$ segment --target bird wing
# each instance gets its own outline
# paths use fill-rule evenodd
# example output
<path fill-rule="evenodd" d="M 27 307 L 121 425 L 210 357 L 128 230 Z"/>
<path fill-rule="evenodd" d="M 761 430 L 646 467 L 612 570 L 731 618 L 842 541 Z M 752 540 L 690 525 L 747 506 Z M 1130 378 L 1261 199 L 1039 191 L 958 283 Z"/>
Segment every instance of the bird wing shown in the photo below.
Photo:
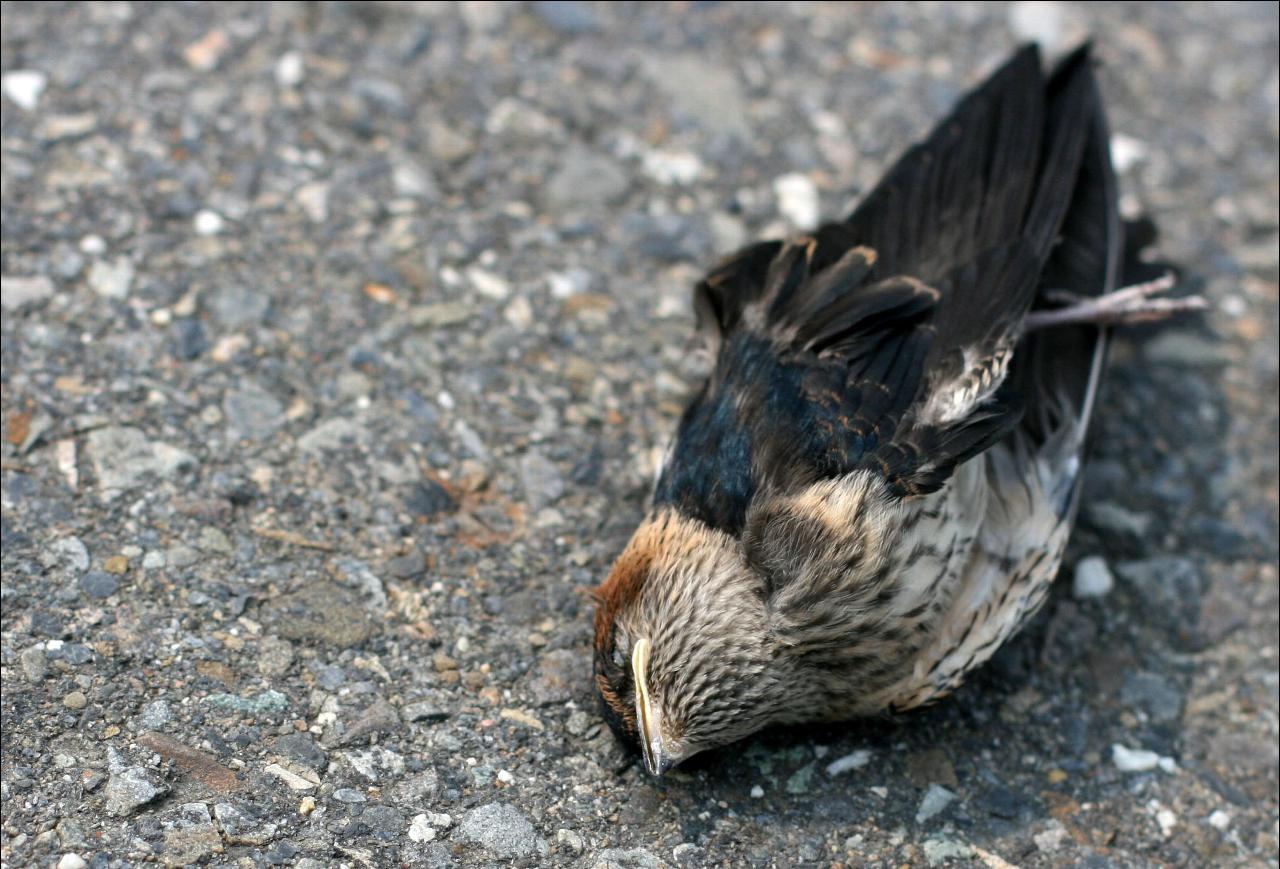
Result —
<path fill-rule="evenodd" d="M 1025 48 L 963 100 L 926 140 L 908 151 L 846 221 L 823 225 L 809 237 L 750 245 L 715 268 L 695 289 L 695 308 L 717 358 L 712 376 L 684 415 L 654 498 L 734 535 L 741 532 L 750 502 L 762 492 L 784 494 L 823 479 L 867 468 L 882 477 L 891 493 L 910 497 L 938 490 L 957 465 L 992 445 L 1018 424 L 1019 398 L 999 391 L 1075 185 L 1093 106 L 1086 49 L 1070 57 L 1046 84 L 1035 48 Z"/>

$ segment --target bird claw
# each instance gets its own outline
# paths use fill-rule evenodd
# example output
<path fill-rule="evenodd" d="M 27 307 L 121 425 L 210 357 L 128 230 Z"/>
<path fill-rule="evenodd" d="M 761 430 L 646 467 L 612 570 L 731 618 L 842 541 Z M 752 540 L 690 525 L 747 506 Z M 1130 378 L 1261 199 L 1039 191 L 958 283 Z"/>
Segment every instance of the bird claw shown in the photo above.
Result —
<path fill-rule="evenodd" d="M 1026 316 L 1025 327 L 1027 331 L 1056 326 L 1087 323 L 1097 325 L 1122 325 L 1158 321 L 1178 314 L 1207 309 L 1208 303 L 1203 296 L 1192 296 L 1180 299 L 1152 298 L 1173 288 L 1176 282 L 1172 273 L 1167 273 L 1158 279 L 1122 288 L 1098 297 L 1082 297 L 1070 292 L 1054 290 L 1047 294 L 1051 300 L 1066 302 L 1065 306 L 1057 309 L 1032 311 Z"/>

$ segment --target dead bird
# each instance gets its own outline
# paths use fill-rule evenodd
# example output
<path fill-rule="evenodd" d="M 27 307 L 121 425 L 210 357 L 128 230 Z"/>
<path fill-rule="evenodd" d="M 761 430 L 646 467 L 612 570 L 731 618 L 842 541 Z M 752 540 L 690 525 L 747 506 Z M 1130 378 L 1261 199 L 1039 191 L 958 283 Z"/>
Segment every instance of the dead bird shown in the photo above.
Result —
<path fill-rule="evenodd" d="M 596 594 L 594 673 L 605 716 L 619 737 L 640 747 L 648 771 L 658 775 L 697 752 L 731 743 L 769 725 L 835 720 L 913 709 L 949 694 L 1037 611 L 1056 573 L 1076 514 L 1087 433 L 1107 360 L 1108 326 L 1203 307 L 1203 300 L 1154 298 L 1172 284 L 1166 278 L 1123 288 L 1126 249 L 1102 101 L 1087 45 L 1070 54 L 1046 77 L 1036 48 L 1024 47 L 962 101 L 926 140 L 907 151 L 848 219 L 789 240 L 754 243 L 717 265 L 695 288 L 695 306 L 715 367 L 682 418 L 645 518 Z"/>

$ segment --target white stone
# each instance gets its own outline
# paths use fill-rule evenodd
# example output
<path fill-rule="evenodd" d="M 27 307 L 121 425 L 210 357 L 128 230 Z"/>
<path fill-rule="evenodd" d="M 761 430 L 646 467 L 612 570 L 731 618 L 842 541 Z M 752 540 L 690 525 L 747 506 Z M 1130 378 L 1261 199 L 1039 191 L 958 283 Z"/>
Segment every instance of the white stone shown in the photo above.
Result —
<path fill-rule="evenodd" d="M 292 88 L 301 83 L 305 75 L 305 69 L 302 56 L 298 51 L 289 51 L 280 57 L 275 66 L 274 71 L 275 80 L 280 87 Z"/>
<path fill-rule="evenodd" d="M 15 70 L 4 74 L 0 81 L 0 89 L 9 99 L 22 108 L 28 111 L 34 110 L 38 104 L 40 98 L 48 83 L 48 79 L 45 73 L 33 70 Z"/>
<path fill-rule="evenodd" d="M 547 275 L 548 286 L 552 296 L 557 299 L 567 299 L 585 291 L 590 287 L 591 277 L 590 272 L 580 269 L 573 269 L 563 272 L 553 272 Z"/>
<path fill-rule="evenodd" d="M 1048 54 L 1057 51 L 1061 45 L 1064 35 L 1064 16 L 1062 6 L 1056 2 L 1016 2 L 1009 8 L 1008 17 L 1009 27 L 1018 40 L 1037 42 Z"/>
<path fill-rule="evenodd" d="M 778 203 L 778 209 L 794 228 L 809 229 L 817 225 L 820 212 L 819 194 L 813 181 L 806 175 L 799 173 L 790 173 L 774 180 L 773 187 Z"/>
<path fill-rule="evenodd" d="M 1112 759 L 1115 766 L 1122 772 L 1140 772 L 1152 770 L 1159 764 L 1160 757 L 1157 753 L 1143 749 L 1132 749 L 1120 744 L 1112 744 Z"/>
<path fill-rule="evenodd" d="M 1172 831 L 1177 824 L 1177 817 L 1175 813 L 1166 808 L 1161 808 L 1156 813 L 1156 820 L 1161 829 L 1162 835 L 1167 837 Z"/>
<path fill-rule="evenodd" d="M 467 276 L 473 288 L 480 294 L 490 299 L 503 300 L 509 295 L 510 291 L 507 281 L 498 275 L 486 270 L 476 267 L 467 270 Z"/>
<path fill-rule="evenodd" d="M 1055 819 L 1050 821 L 1046 829 L 1033 835 L 1033 840 L 1037 848 L 1043 852 L 1049 853 L 1059 849 L 1068 835 L 1068 829 L 1059 821 Z"/>
<path fill-rule="evenodd" d="M 666 185 L 687 185 L 693 183 L 702 173 L 703 165 L 698 156 L 692 152 L 658 150 L 646 152 L 643 159 L 643 167 L 646 174 L 656 182 Z"/>
<path fill-rule="evenodd" d="M 111 261 L 102 260 L 94 262 L 89 271 L 88 280 L 90 287 L 99 295 L 107 298 L 118 299 L 126 298 L 130 292 L 134 271 L 133 263 L 127 257 L 121 257 Z"/>
<path fill-rule="evenodd" d="M 57 869 L 85 869 L 88 865 L 86 861 L 79 855 L 75 853 L 65 853 L 57 863 Z"/>
<path fill-rule="evenodd" d="M 1230 814 L 1220 809 L 1214 811 L 1207 819 L 1208 824 L 1218 830 L 1225 831 L 1230 827 L 1232 822 Z"/>
<path fill-rule="evenodd" d="M 1114 578 L 1104 558 L 1096 555 L 1080 559 L 1076 566 L 1073 578 L 1073 596 L 1077 599 L 1088 599 L 1104 597 L 1111 592 L 1114 586 Z"/>
<path fill-rule="evenodd" d="M 315 223 L 323 223 L 328 217 L 328 207 L 329 185 L 323 182 L 314 181 L 303 185 L 295 191 L 294 197 L 308 218 Z"/>
<path fill-rule="evenodd" d="M 1117 173 L 1123 174 L 1133 167 L 1146 160 L 1149 152 L 1148 146 L 1140 140 L 1122 133 L 1114 133 L 1110 141 L 1110 150 L 1113 164 Z"/>
<path fill-rule="evenodd" d="M 423 843 L 431 841 L 436 837 L 436 830 L 429 824 L 426 814 L 418 814 L 412 820 L 408 831 L 408 835 L 411 840 L 418 843 Z"/>
<path fill-rule="evenodd" d="M 931 783 L 922 800 L 916 815 L 916 822 L 922 824 L 939 814 L 956 799 L 956 794 L 948 789 L 935 783 Z"/>
<path fill-rule="evenodd" d="M 835 777 L 851 770 L 862 768 L 868 764 L 872 757 L 872 752 L 866 749 L 860 749 L 835 760 L 826 766 L 828 776 Z"/>
<path fill-rule="evenodd" d="M 216 212 L 208 209 L 201 209 L 194 217 L 193 226 L 196 233 L 203 236 L 211 236 L 220 233 L 226 224 L 224 218 Z"/>
<path fill-rule="evenodd" d="M 750 791 L 750 797 L 758 799 L 764 797 L 764 790 L 762 786 L 758 785 L 754 785 Z"/>
<path fill-rule="evenodd" d="M 107 245 L 104 239 L 100 235 L 94 234 L 90 234 L 81 238 L 78 245 L 81 252 L 87 255 L 97 256 L 105 253 L 107 249 Z"/>
<path fill-rule="evenodd" d="M 6 275 L 0 278 L 0 307 L 4 310 L 16 310 L 28 304 L 45 300 L 55 295 L 56 288 L 50 279 L 44 275 L 30 276 L 14 276 Z"/>
<path fill-rule="evenodd" d="M 528 300 L 522 296 L 518 296 L 504 309 L 504 317 L 510 324 L 521 330 L 532 327 L 534 316 L 533 310 Z"/>
<path fill-rule="evenodd" d="M 296 791 L 304 791 L 313 789 L 316 784 L 278 764 L 273 763 L 263 767 L 265 772 L 283 781 L 287 786 Z"/>
<path fill-rule="evenodd" d="M 557 830 L 556 837 L 557 844 L 562 846 L 575 853 L 581 853 L 585 846 L 585 843 L 581 835 L 574 831 L 562 828 Z"/>

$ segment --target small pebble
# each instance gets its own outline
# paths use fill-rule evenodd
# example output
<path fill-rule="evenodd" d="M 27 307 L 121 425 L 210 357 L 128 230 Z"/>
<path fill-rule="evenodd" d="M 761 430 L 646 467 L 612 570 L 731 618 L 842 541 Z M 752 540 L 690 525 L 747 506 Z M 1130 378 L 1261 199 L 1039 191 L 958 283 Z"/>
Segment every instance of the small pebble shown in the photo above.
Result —
<path fill-rule="evenodd" d="M 102 571 L 94 570 L 81 577 L 79 584 L 81 589 L 86 596 L 95 600 L 103 600 L 109 597 L 117 591 L 120 585 L 119 580 L 109 573 Z"/>
<path fill-rule="evenodd" d="M 0 79 L 0 89 L 6 97 L 25 110 L 30 111 L 35 109 L 48 83 L 48 78 L 45 73 L 34 70 L 14 70 L 3 75 Z"/>
<path fill-rule="evenodd" d="M 1154 769 L 1159 765 L 1160 757 L 1157 753 L 1143 749 L 1132 749 L 1120 744 L 1112 744 L 1112 759 L 1115 766 L 1122 772 L 1142 772 Z"/>
<path fill-rule="evenodd" d="M 1114 578 L 1104 558 L 1097 556 L 1090 556 L 1080 560 L 1076 566 L 1073 578 L 1073 596 L 1078 600 L 1101 598 L 1110 593 L 1114 586 Z"/>
<path fill-rule="evenodd" d="M 281 87 L 292 88 L 301 83 L 305 74 L 305 70 L 302 55 L 296 51 L 290 51 L 281 56 L 277 62 L 274 69 L 275 80 Z"/>
<path fill-rule="evenodd" d="M 220 233 L 225 225 L 224 218 L 216 212 L 208 209 L 202 209 L 195 215 L 193 226 L 196 233 L 202 236 L 211 236 Z"/>
<path fill-rule="evenodd" d="M 80 251 L 86 255 L 95 256 L 99 256 L 105 253 L 107 249 L 107 245 L 105 241 L 101 236 L 94 234 L 90 234 L 82 237 L 79 242 L 78 246 Z"/>
<path fill-rule="evenodd" d="M 750 796 L 753 798 L 763 798 L 765 793 L 763 787 L 759 785 L 753 785 L 750 791 Z"/>
<path fill-rule="evenodd" d="M 432 841 L 436 835 L 436 830 L 429 823 L 426 814 L 417 814 L 412 820 L 408 832 L 408 836 L 411 841 L 422 843 Z"/>
<path fill-rule="evenodd" d="M 870 762 L 872 754 L 869 750 L 860 749 L 835 760 L 826 766 L 828 776 L 834 777 L 851 770 L 862 768 Z"/>
<path fill-rule="evenodd" d="M 803 230 L 811 229 L 817 224 L 820 214 L 820 204 L 818 191 L 813 181 L 806 175 L 799 173 L 790 173 L 776 179 L 772 185 L 778 201 L 778 209 L 795 228 Z"/>
<path fill-rule="evenodd" d="M 73 853 L 67 853 L 62 856 L 57 864 L 57 869 L 87 869 L 88 864 L 80 855 Z"/>
<path fill-rule="evenodd" d="M 941 813 L 955 800 L 957 795 L 948 789 L 935 783 L 929 785 L 916 814 L 916 822 L 922 824 Z"/>
<path fill-rule="evenodd" d="M 80 710 L 85 708 L 87 704 L 87 697 L 82 691 L 72 691 L 63 698 L 63 705 L 67 708 L 73 710 Z"/>
<path fill-rule="evenodd" d="M 1009 28 L 1019 41 L 1037 42 L 1046 53 L 1055 53 L 1061 45 L 1064 37 L 1064 13 L 1061 5 L 1051 0 L 1039 0 L 1035 2 L 1023 1 L 1011 4 L 1008 13 Z"/>
<path fill-rule="evenodd" d="M 564 828 L 557 830 L 556 838 L 557 844 L 574 853 L 581 853 L 585 847 L 585 844 L 582 837 L 574 831 Z"/>

